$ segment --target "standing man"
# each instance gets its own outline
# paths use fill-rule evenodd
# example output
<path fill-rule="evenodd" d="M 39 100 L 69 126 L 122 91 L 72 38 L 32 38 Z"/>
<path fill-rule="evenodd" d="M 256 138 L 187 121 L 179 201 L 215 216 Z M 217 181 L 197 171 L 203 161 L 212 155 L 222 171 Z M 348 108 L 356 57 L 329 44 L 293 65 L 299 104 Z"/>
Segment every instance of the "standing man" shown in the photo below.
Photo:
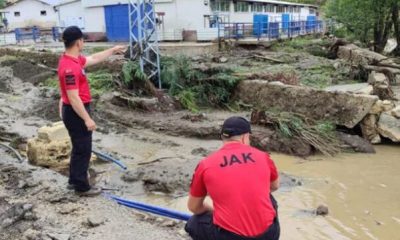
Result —
<path fill-rule="evenodd" d="M 78 195 L 87 196 L 95 196 L 101 193 L 101 190 L 90 186 L 87 175 L 92 149 L 92 132 L 96 130 L 96 124 L 91 117 L 90 110 L 91 97 L 89 84 L 84 69 L 89 66 L 99 63 L 105 60 L 113 54 L 121 54 L 127 49 L 123 46 L 116 46 L 107 50 L 97 53 L 87 57 L 81 55 L 84 45 L 83 34 L 79 28 L 75 26 L 71 26 L 64 30 L 62 37 L 65 47 L 65 51 L 59 61 L 58 74 L 61 96 L 59 108 L 61 117 L 69 133 L 72 144 L 72 149 L 70 163 L 69 188 L 73 188 Z"/>
<path fill-rule="evenodd" d="M 250 124 L 246 119 L 239 117 L 231 117 L 224 122 L 221 132 L 221 137 L 224 143 L 223 147 L 200 162 L 197 167 L 193 176 L 188 203 L 189 210 L 195 214 L 188 222 L 185 229 L 194 240 L 278 240 L 280 236 L 280 228 L 277 213 L 277 206 L 276 202 L 270 193 L 278 189 L 279 185 L 278 173 L 274 163 L 266 153 L 249 146 L 251 130 Z M 213 207 L 204 202 L 207 195 L 213 200 Z"/>

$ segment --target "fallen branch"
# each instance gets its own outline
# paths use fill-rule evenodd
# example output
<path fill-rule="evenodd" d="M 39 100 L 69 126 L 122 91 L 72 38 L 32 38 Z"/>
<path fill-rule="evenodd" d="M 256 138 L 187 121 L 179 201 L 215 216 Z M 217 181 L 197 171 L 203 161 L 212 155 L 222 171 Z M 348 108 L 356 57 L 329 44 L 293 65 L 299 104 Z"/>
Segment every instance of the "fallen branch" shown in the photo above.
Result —
<path fill-rule="evenodd" d="M 281 64 L 285 63 L 285 62 L 280 60 L 264 56 L 256 55 L 252 55 L 253 58 L 262 59 L 262 60 L 266 60 Z"/>

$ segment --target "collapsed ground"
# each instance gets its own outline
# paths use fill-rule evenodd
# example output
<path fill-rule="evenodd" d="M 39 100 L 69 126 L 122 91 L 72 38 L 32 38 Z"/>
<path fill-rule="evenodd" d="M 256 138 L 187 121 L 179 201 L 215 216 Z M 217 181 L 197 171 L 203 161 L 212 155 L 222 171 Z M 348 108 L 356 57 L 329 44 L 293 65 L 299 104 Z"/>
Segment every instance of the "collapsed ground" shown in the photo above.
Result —
<path fill-rule="evenodd" d="M 192 172 L 199 159 L 218 148 L 218 136 L 219 128 L 225 118 L 232 115 L 241 115 L 252 119 L 258 125 L 254 127 L 253 142 L 258 148 L 303 156 L 313 154 L 319 147 L 328 154 L 334 154 L 345 146 L 345 150 L 373 152 L 373 147 L 368 141 L 360 137 L 362 133 L 359 124 L 352 129 L 337 125 L 331 120 L 317 120 L 299 115 L 288 113 L 287 109 L 272 109 L 252 104 L 233 94 L 238 84 L 244 80 L 261 80 L 270 82 L 280 93 L 282 85 L 289 86 L 303 85 L 321 89 L 331 85 L 346 83 L 365 82 L 368 78 L 361 67 L 340 59 L 331 60 L 329 49 L 332 39 L 309 39 L 305 38 L 277 44 L 269 48 L 249 46 L 243 47 L 228 47 L 225 52 L 208 55 L 187 57 L 181 56 L 163 56 L 163 75 L 165 91 L 159 91 L 138 73 L 136 64 L 120 58 L 88 71 L 95 98 L 94 118 L 100 127 L 95 140 L 95 147 L 131 164 L 132 170 L 125 173 L 116 172 L 111 166 L 95 162 L 93 175 L 99 175 L 95 181 L 109 188 L 118 189 L 117 193 L 132 197 L 150 192 L 161 192 L 177 196 L 186 194 Z M 38 53 L 1 49 L 0 100 L 0 125 L 1 139 L 24 153 L 27 139 L 34 137 L 38 128 L 50 122 L 59 121 L 57 106 L 59 97 L 55 77 L 57 55 L 52 53 Z M 52 219 L 37 222 L 44 217 L 40 211 L 36 211 L 36 217 L 32 218 L 30 213 L 40 201 L 35 195 L 45 198 L 50 194 L 45 183 L 28 187 L 21 196 L 13 189 L 26 189 L 22 181 L 21 185 L 2 189 L 4 209 L 20 208 L 20 197 L 26 197 L 28 206 L 18 215 L 8 217 L 10 213 L 0 213 L 10 225 L 4 224 L 2 233 L 8 237 L 33 234 L 29 239 L 63 239 L 69 237 L 86 239 L 87 235 L 106 232 L 109 227 L 126 220 L 117 220 L 119 214 L 157 224 L 142 226 L 157 234 L 173 234 L 172 239 L 185 238 L 184 234 L 178 234 L 183 223 L 173 223 L 148 217 L 137 217 L 127 214 L 106 212 L 105 215 L 111 215 L 113 219 L 92 230 L 81 230 L 78 226 L 87 224 L 87 219 L 90 209 L 57 212 L 58 205 L 48 201 L 38 205 L 37 209 L 45 208 L 61 219 L 58 225 L 52 226 Z M 30 167 L 25 164 L 17 165 L 9 159 L 2 161 L 5 169 L 2 187 L 10 183 L 9 173 L 22 174 L 21 179 L 31 178 L 23 169 L 27 167 L 31 171 L 51 176 L 49 181 L 57 181 L 54 192 L 61 191 L 59 195 L 67 196 L 65 202 L 61 204 L 63 208 L 73 209 L 87 202 L 83 200 L 75 200 L 70 192 L 62 191 L 65 179 L 46 170 Z M 59 238 L 48 236 L 58 231 L 68 218 L 82 217 L 81 223 L 68 225 L 71 231 L 61 231 Z M 284 186 L 293 187 L 302 183 L 296 178 L 284 176 Z M 45 166 L 64 172 L 59 166 L 60 159 L 52 156 L 53 165 Z M 143 151 L 162 148 L 166 151 L 155 154 Z M 98 211 L 104 203 L 100 200 L 92 206 Z M 140 239 L 154 239 L 154 236 L 147 235 Z M 131 231 L 130 225 L 120 231 Z M 30 190 L 40 192 L 32 196 Z M 15 224 L 24 226 L 10 229 Z M 306 139 L 322 141 L 315 143 Z M 335 146 L 326 148 L 326 143 Z M 69 157 L 61 154 L 65 161 Z M 305 138 L 303 132 L 310 134 Z M 338 138 L 336 130 L 341 132 Z M 103 171 L 109 171 L 105 177 Z M 310 95 L 310 102 L 315 101 Z"/>

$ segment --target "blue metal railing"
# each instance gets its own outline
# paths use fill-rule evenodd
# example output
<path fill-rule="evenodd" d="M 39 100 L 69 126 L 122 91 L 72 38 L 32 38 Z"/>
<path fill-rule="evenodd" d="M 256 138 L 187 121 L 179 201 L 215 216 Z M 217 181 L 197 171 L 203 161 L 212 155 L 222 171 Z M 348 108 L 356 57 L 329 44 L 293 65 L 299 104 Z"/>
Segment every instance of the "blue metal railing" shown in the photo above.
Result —
<path fill-rule="evenodd" d="M 264 39 L 270 40 L 273 39 L 289 38 L 304 35 L 316 33 L 321 33 L 325 31 L 324 22 L 319 20 L 313 21 L 300 21 L 278 22 L 267 22 L 247 23 L 243 22 L 233 23 L 218 23 L 218 38 L 231 39 L 256 38 L 259 40 Z"/>
<path fill-rule="evenodd" d="M 46 36 L 50 34 L 48 31 L 42 32 L 41 31 L 38 27 L 34 26 L 35 27 L 25 28 L 16 28 L 15 31 L 15 36 L 17 43 L 19 43 L 24 40 L 32 40 L 35 42 L 41 38 L 42 36 Z M 60 28 L 58 27 L 52 27 L 51 32 L 52 39 L 57 42 L 60 38 Z"/>

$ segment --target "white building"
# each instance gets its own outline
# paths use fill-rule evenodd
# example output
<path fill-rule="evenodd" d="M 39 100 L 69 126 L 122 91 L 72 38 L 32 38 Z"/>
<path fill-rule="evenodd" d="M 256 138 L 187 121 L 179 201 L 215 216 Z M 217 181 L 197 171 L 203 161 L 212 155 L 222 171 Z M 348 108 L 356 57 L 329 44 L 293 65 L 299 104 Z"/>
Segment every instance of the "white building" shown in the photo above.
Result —
<path fill-rule="evenodd" d="M 317 7 L 312 5 L 291 3 L 274 0 L 218 0 L 155 0 L 155 11 L 159 21 L 158 31 L 160 40 L 212 40 L 216 38 L 218 34 L 218 30 L 215 23 L 215 15 L 219 16 L 220 21 L 234 23 L 243 23 L 252 24 L 254 15 L 259 14 L 268 15 L 269 22 L 281 22 L 283 14 L 289 15 L 292 21 L 306 21 L 308 16 L 317 16 Z M 66 0 L 57 6 L 59 26 L 64 27 L 72 25 L 79 25 L 85 32 L 93 34 L 105 34 L 110 41 L 128 41 L 129 35 L 128 9 L 127 0 Z"/>
<path fill-rule="evenodd" d="M 12 30 L 16 28 L 28 27 L 37 26 L 43 28 L 52 27 L 57 25 L 57 14 L 53 6 L 59 2 L 59 0 L 19 0 L 7 5 L 7 6 L 1 10 L 6 13 L 5 16 L 7 19 L 9 24 L 8 29 Z"/>

